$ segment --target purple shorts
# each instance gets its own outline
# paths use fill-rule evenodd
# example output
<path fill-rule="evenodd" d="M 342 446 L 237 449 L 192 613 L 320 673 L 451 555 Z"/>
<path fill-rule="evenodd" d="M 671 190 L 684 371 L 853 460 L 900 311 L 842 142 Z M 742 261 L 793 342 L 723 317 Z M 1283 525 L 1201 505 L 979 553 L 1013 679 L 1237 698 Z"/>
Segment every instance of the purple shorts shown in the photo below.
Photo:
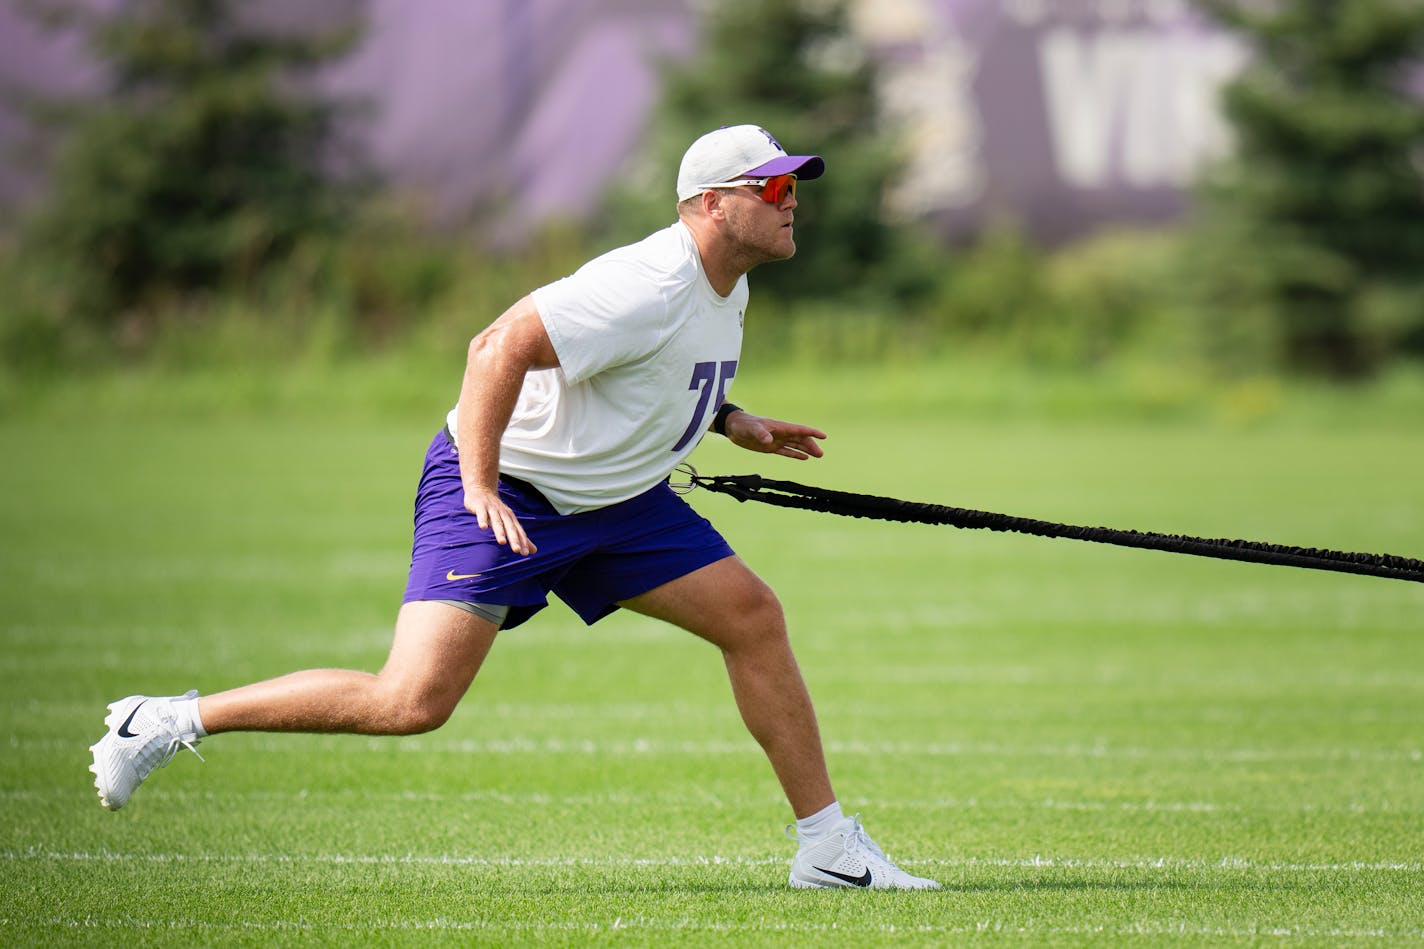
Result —
<path fill-rule="evenodd" d="M 465 509 L 457 453 L 445 432 L 437 433 L 427 453 L 417 495 L 412 560 L 404 601 L 443 600 L 510 606 L 504 629 L 516 627 L 547 605 L 547 594 L 552 591 L 589 625 L 617 610 L 617 604 L 734 554 L 720 534 L 664 482 L 638 496 L 597 510 L 561 516 L 531 484 L 502 475 L 498 493 L 518 518 L 537 551 L 525 557 L 496 542 L 491 531 L 480 528 L 474 515 Z"/>

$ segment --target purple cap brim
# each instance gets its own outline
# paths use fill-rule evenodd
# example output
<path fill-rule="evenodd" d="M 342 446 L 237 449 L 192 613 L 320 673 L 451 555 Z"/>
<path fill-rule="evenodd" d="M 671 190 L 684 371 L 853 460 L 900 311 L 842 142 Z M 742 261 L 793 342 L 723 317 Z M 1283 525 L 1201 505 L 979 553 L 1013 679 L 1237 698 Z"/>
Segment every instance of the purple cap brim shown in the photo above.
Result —
<path fill-rule="evenodd" d="M 744 172 L 738 177 L 753 178 L 770 177 L 783 174 L 796 174 L 799 180 L 810 180 L 820 177 L 825 171 L 825 161 L 819 156 L 805 156 L 785 155 L 777 158 Z"/>

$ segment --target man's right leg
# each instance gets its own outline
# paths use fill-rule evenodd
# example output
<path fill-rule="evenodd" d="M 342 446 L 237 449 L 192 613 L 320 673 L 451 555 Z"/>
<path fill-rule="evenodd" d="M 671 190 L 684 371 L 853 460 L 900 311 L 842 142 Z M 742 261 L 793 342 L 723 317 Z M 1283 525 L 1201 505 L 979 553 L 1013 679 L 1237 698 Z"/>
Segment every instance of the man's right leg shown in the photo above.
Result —
<path fill-rule="evenodd" d="M 378 674 L 334 669 L 308 670 L 202 697 L 199 701 L 199 715 L 208 734 L 237 730 L 352 733 L 376 735 L 403 735 L 429 731 L 443 724 L 466 692 L 494 641 L 498 628 L 487 619 L 442 603 L 419 601 L 404 604 L 398 616 L 393 643 L 386 664 Z"/>
<path fill-rule="evenodd" d="M 467 690 L 492 645 L 498 626 L 488 619 L 443 603 L 416 601 L 402 606 L 388 660 L 378 674 L 336 669 L 308 670 L 196 699 L 196 692 L 180 697 L 131 696 L 113 703 L 105 723 L 109 731 L 91 748 L 96 785 L 103 806 L 118 810 L 155 768 L 165 766 L 182 746 L 192 749 L 202 736 L 227 731 L 341 732 L 382 735 L 411 734 L 430 730 L 444 723 Z M 195 698 L 198 715 L 191 714 Z"/>

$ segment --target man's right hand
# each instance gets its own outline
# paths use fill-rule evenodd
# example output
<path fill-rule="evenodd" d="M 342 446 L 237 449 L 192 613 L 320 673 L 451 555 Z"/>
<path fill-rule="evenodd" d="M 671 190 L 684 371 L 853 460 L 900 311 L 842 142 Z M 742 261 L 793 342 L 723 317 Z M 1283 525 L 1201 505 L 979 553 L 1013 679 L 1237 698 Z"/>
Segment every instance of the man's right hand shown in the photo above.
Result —
<path fill-rule="evenodd" d="M 514 513 L 499 497 L 497 489 L 476 488 L 466 490 L 464 496 L 464 507 L 475 515 L 481 529 L 491 530 L 497 542 L 502 545 L 506 544 L 516 553 L 526 556 L 534 553 L 537 549 L 527 536 Z"/>

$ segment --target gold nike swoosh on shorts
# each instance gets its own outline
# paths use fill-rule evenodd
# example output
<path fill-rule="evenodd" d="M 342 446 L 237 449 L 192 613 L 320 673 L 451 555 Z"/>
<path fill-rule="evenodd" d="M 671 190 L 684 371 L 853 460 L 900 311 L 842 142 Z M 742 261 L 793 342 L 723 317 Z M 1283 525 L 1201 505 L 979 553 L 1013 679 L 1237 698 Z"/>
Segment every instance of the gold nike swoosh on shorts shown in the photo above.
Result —
<path fill-rule="evenodd" d="M 456 574 L 452 569 L 447 572 L 446 579 L 450 581 L 453 581 L 472 578 L 480 576 L 480 573 L 460 574 Z"/>

